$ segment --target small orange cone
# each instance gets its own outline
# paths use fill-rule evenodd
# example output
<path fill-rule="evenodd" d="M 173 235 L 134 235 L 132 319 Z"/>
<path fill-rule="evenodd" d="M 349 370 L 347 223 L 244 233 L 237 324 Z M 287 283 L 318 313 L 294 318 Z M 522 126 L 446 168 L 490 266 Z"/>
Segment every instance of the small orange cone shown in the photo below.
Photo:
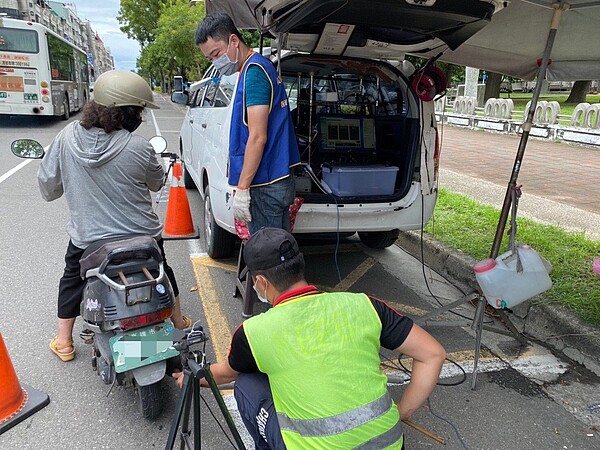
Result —
<path fill-rule="evenodd" d="M 19 382 L 6 348 L 2 335 L 0 333 L 0 435 L 47 405 L 49 402 L 49 395 L 25 385 L 23 389 Z"/>
<path fill-rule="evenodd" d="M 162 235 L 164 240 L 189 239 L 194 239 L 199 238 L 199 234 L 193 223 L 186 190 L 181 175 L 178 179 L 175 175 L 177 173 L 181 174 L 181 163 L 174 163 L 172 182 L 170 188 L 164 230 Z"/>

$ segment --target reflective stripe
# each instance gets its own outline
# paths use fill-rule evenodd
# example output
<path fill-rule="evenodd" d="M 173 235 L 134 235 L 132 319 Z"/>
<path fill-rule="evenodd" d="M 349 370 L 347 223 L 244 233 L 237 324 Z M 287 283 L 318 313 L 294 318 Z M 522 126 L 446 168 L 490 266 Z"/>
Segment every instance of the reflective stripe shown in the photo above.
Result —
<path fill-rule="evenodd" d="M 290 418 L 284 413 L 277 413 L 279 423 L 281 431 L 289 431 L 298 433 L 303 437 L 319 437 L 332 435 L 342 433 L 374 420 L 388 412 L 393 404 L 388 391 L 384 395 L 378 399 L 370 403 L 345 412 L 337 415 L 324 418 L 303 420 Z"/>
<path fill-rule="evenodd" d="M 402 430 L 399 422 L 386 432 L 371 439 L 354 448 L 354 450 L 382 449 L 390 446 L 396 443 L 399 443 L 403 436 Z"/>

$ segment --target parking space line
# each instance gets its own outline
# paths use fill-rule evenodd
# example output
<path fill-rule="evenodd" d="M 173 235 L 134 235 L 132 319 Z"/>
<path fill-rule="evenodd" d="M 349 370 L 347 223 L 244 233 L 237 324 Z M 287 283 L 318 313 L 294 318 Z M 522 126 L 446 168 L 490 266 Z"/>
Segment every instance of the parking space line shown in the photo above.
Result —
<path fill-rule="evenodd" d="M 207 266 L 203 264 L 203 258 L 193 258 L 192 264 L 201 301 L 208 330 L 207 331 L 212 342 L 212 346 L 215 353 L 216 361 L 220 362 L 225 360 L 228 353 L 231 337 L 231 332 L 224 313 L 219 303 L 212 276 Z"/>
<path fill-rule="evenodd" d="M 192 258 L 200 264 L 204 265 L 204 266 L 222 269 L 227 271 L 234 272 L 238 269 L 234 264 L 223 263 L 213 259 L 207 255 L 202 257 Z"/>
<path fill-rule="evenodd" d="M 332 289 L 335 291 L 347 291 L 352 286 L 361 278 L 375 265 L 376 262 L 373 258 L 369 257 L 364 261 L 355 269 L 339 283 Z"/>

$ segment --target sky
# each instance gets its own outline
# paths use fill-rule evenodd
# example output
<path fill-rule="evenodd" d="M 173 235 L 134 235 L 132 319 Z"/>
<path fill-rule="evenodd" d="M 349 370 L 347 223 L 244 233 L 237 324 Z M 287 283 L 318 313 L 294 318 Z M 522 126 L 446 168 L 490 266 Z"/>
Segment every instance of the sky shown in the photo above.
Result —
<path fill-rule="evenodd" d="M 119 30 L 120 25 L 117 19 L 116 19 L 120 5 L 120 0 L 59 0 L 65 3 L 71 3 L 75 5 L 78 17 L 83 20 L 89 20 L 93 30 L 98 33 L 105 45 L 110 48 L 110 51 L 115 61 L 116 69 L 130 70 L 136 68 L 136 61 L 139 55 L 140 49 L 139 44 L 134 40 L 128 39 L 126 35 Z"/>

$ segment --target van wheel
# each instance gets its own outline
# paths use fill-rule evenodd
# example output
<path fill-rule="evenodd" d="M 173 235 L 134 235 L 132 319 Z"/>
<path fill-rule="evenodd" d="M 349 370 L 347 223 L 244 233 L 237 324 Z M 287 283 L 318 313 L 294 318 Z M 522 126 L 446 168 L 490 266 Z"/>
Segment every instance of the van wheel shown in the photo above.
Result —
<path fill-rule="evenodd" d="M 63 120 L 67 120 L 70 118 L 69 103 L 68 99 L 66 96 L 63 101 L 63 112 L 64 110 L 62 117 Z"/>
<path fill-rule="evenodd" d="M 216 259 L 229 257 L 233 254 L 235 245 L 236 238 L 234 235 L 223 229 L 216 223 L 212 210 L 211 203 L 209 186 L 207 185 L 205 189 L 204 204 L 204 235 L 207 247 L 207 253 L 211 258 Z"/>
<path fill-rule="evenodd" d="M 186 189 L 197 189 L 196 185 L 195 184 L 186 167 L 186 163 L 183 163 L 183 179 L 184 185 Z"/>
<path fill-rule="evenodd" d="M 359 232 L 358 234 L 360 239 L 362 243 L 371 248 L 380 249 L 387 248 L 395 243 L 399 235 L 399 229 L 387 231 L 381 232 Z"/>

